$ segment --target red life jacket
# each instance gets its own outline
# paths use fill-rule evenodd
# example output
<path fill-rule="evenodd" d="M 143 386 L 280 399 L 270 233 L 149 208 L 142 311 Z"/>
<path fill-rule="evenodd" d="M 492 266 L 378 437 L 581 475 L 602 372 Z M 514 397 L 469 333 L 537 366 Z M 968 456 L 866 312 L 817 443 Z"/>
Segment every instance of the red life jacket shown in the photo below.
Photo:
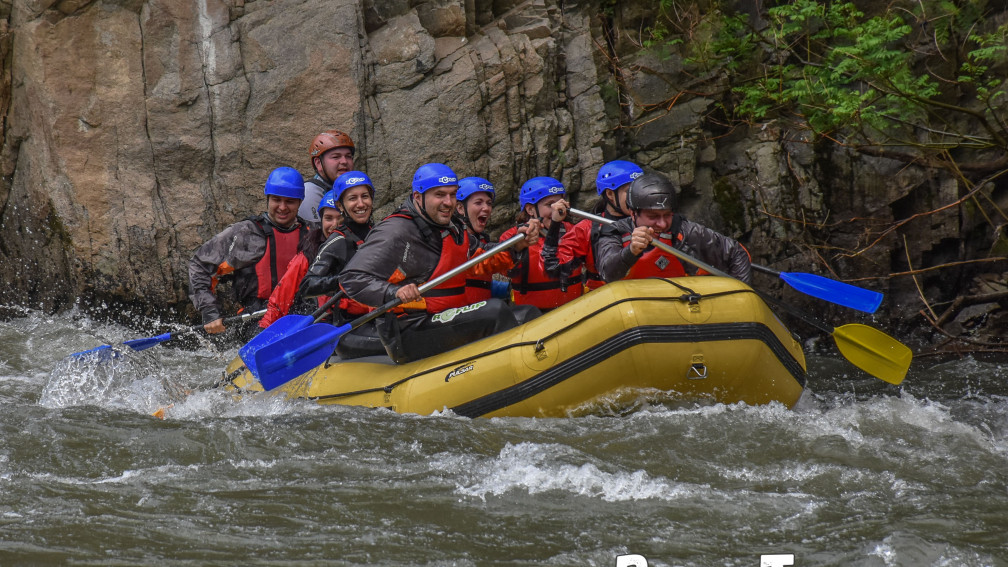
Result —
<path fill-rule="evenodd" d="M 589 244 L 589 252 L 585 260 L 585 286 L 590 291 L 598 288 L 606 283 L 598 272 L 595 263 L 595 252 L 597 248 L 597 244 L 600 233 L 601 225 L 586 219 L 580 222 L 586 222 L 591 224 Z M 607 214 L 603 216 L 610 218 Z"/>
<path fill-rule="evenodd" d="M 477 274 L 470 271 L 465 280 L 467 299 L 468 304 L 471 304 L 486 300 L 491 298 L 492 282 L 492 274 L 488 273 L 484 274 Z M 484 253 L 490 242 L 480 235 L 475 235 L 467 230 L 468 237 L 470 238 L 470 257 Z"/>
<path fill-rule="evenodd" d="M 624 279 L 640 279 L 652 277 L 668 278 L 685 276 L 686 272 L 677 257 L 652 246 L 642 254 L 630 269 Z M 671 233 L 659 233 L 656 238 L 669 246 L 673 246 L 673 237 Z M 631 240 L 631 234 L 625 234 L 622 240 L 624 248 L 628 246 Z"/>
<path fill-rule="evenodd" d="M 541 256 L 544 240 L 540 238 L 535 245 L 528 247 L 528 258 L 518 266 L 519 273 L 512 279 L 513 299 L 515 304 L 522 305 L 531 305 L 543 310 L 549 310 L 560 306 L 582 295 L 583 289 L 579 270 L 569 278 L 555 279 L 545 273 Z M 517 233 L 517 228 L 510 228 L 501 237 L 502 242 Z M 573 225 L 564 221 L 565 230 L 570 230 Z"/>
<path fill-rule="evenodd" d="M 256 298 L 263 300 L 268 300 L 280 277 L 286 272 L 288 265 L 298 252 L 298 246 L 301 239 L 307 232 L 307 227 L 300 223 L 296 230 L 292 229 L 286 232 L 275 230 L 271 224 L 263 222 L 261 216 L 251 219 L 264 233 L 267 243 L 264 255 L 255 265 L 255 275 L 258 283 Z"/>
<path fill-rule="evenodd" d="M 488 274 L 484 275 L 476 275 L 470 274 L 465 281 L 467 300 L 468 304 L 484 301 L 491 298 L 492 294 L 492 276 Z M 479 249 L 476 253 L 482 253 L 483 249 Z"/>
<path fill-rule="evenodd" d="M 466 273 L 463 272 L 425 292 L 419 301 L 401 305 L 396 311 L 412 309 L 421 309 L 433 314 L 449 308 L 469 305 L 466 290 Z M 463 229 L 458 234 L 448 229 L 440 229 L 440 235 L 442 242 L 440 259 L 429 279 L 433 280 L 461 265 L 469 259 L 470 245 L 467 231 Z M 388 216 L 398 216 L 414 220 L 413 215 L 403 209 Z M 402 273 L 397 270 L 389 281 L 396 283 L 403 280 Z M 421 227 L 421 232 L 428 230 Z"/>
<path fill-rule="evenodd" d="M 308 268 L 308 261 L 303 252 L 299 252 L 288 266 L 287 270 L 273 290 L 267 302 L 267 312 L 259 322 L 259 326 L 264 329 L 281 317 L 287 315 L 294 301 L 298 287 Z M 319 299 L 321 307 L 322 298 Z"/>
<path fill-rule="evenodd" d="M 424 294 L 426 309 L 429 313 L 437 313 L 449 308 L 469 305 L 466 282 L 468 276 L 463 272 L 430 290 Z M 458 242 L 450 230 L 442 230 L 442 246 L 440 259 L 429 279 L 434 279 L 466 262 L 469 258 L 469 246 L 468 235 L 467 231 L 462 231 L 462 243 Z"/>

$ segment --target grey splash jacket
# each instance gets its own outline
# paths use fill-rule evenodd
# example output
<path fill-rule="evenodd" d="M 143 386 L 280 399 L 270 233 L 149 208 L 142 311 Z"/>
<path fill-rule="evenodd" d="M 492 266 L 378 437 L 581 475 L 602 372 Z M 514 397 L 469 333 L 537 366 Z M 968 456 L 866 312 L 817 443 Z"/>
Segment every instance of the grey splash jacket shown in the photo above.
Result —
<path fill-rule="evenodd" d="M 293 249 L 288 245 L 282 247 L 280 256 L 290 259 L 296 255 L 298 242 L 307 231 L 305 220 L 299 218 L 291 227 L 283 228 L 276 225 L 264 214 L 234 223 L 210 239 L 198 248 L 189 261 L 190 299 L 200 313 L 205 324 L 222 317 L 220 303 L 214 294 L 216 280 L 225 277 L 233 277 L 232 287 L 237 300 L 244 308 L 255 310 L 265 305 L 266 299 L 259 297 L 260 282 L 256 267 L 266 253 L 269 240 L 268 231 L 290 236 L 293 243 Z M 274 286 L 286 270 L 287 262 L 279 262 L 276 266 L 277 280 L 270 283 Z"/>
<path fill-rule="evenodd" d="M 711 229 L 688 220 L 676 213 L 669 231 L 671 235 L 672 246 L 688 255 L 713 266 L 746 283 L 751 283 L 751 262 L 748 252 L 740 243 Z M 599 237 L 596 262 L 599 272 L 605 281 L 611 282 L 624 278 L 640 257 L 632 254 L 629 247 L 624 245 L 624 239 L 630 235 L 634 229 L 633 217 L 626 217 L 602 228 Z M 684 270 L 688 275 L 696 274 L 697 268 L 686 262 L 681 262 Z M 641 256 L 648 253 L 649 248 Z"/>

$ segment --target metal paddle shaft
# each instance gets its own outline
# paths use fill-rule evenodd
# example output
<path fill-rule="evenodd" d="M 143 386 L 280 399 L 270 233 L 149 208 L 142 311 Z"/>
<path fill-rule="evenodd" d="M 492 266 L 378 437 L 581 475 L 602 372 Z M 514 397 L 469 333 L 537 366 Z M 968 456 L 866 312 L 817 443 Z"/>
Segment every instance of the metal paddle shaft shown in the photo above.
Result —
<path fill-rule="evenodd" d="M 883 299 L 883 294 L 810 273 L 782 273 L 757 264 L 751 264 L 753 269 L 778 276 L 794 289 L 811 296 L 839 305 L 874 314 Z M 652 245 L 712 274 L 727 277 L 731 276 L 662 242 L 654 240 Z M 616 221 L 571 208 L 570 213 L 604 224 L 611 224 Z"/>
<path fill-rule="evenodd" d="M 859 368 L 880 379 L 893 384 L 900 384 L 905 376 L 912 360 L 912 351 L 894 338 L 869 326 L 857 324 L 849 324 L 835 328 L 794 307 L 756 291 L 764 300 L 778 306 L 815 327 L 831 335 L 836 342 L 839 351 L 846 359 Z M 712 274 L 724 277 L 731 276 L 662 242 L 654 240 L 653 245 Z M 604 224 L 611 224 L 616 221 L 571 208 L 570 213 Z"/>
<path fill-rule="evenodd" d="M 179 333 L 165 333 L 157 336 L 125 341 L 121 343 L 135 351 L 142 351 L 169 340 Z M 90 350 L 74 353 L 69 356 L 75 358 L 96 357 L 103 361 L 107 360 L 116 354 L 111 345 L 103 345 Z M 248 320 L 260 318 L 265 315 L 266 310 L 261 310 L 253 313 L 245 313 L 225 319 L 221 322 L 226 326 Z M 204 329 L 203 325 L 196 325 L 188 328 L 183 332 L 196 332 Z"/>
<path fill-rule="evenodd" d="M 271 390 L 324 363 L 331 355 L 341 336 L 367 323 L 400 305 L 402 300 L 395 298 L 376 309 L 350 322 L 338 327 L 324 323 L 316 323 L 273 342 L 262 346 L 253 353 L 254 362 L 251 366 L 243 355 L 242 360 L 260 382 L 265 390 Z M 525 234 L 519 233 L 490 250 L 484 252 L 419 287 L 422 294 L 467 271 L 489 258 L 512 247 L 525 238 Z"/>

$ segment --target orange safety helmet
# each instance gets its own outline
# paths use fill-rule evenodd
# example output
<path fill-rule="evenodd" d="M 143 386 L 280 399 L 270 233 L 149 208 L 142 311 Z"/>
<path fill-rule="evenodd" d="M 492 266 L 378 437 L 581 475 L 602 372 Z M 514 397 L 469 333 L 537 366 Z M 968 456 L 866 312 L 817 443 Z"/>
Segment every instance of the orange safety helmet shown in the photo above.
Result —
<path fill-rule="evenodd" d="M 328 150 L 341 147 L 348 147 L 351 151 L 352 156 L 356 148 L 350 136 L 343 132 L 338 130 L 330 130 L 318 134 L 313 140 L 310 147 L 310 157 L 313 161 L 315 157 L 319 157 Z"/>

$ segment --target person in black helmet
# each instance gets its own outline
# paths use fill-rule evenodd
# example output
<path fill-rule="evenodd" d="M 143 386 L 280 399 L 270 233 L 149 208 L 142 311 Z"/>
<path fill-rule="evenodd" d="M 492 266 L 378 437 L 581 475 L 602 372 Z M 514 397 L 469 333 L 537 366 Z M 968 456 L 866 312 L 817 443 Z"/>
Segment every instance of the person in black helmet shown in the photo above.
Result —
<path fill-rule="evenodd" d="M 601 229 L 598 245 L 597 264 L 600 274 L 607 283 L 625 278 L 632 279 L 652 277 L 675 277 L 706 273 L 651 245 L 657 239 L 695 258 L 713 266 L 746 283 L 751 281 L 751 262 L 747 250 L 738 242 L 713 230 L 688 220 L 674 211 L 677 205 L 676 188 L 665 176 L 655 173 L 646 173 L 633 181 L 626 196 L 631 215 Z"/>

